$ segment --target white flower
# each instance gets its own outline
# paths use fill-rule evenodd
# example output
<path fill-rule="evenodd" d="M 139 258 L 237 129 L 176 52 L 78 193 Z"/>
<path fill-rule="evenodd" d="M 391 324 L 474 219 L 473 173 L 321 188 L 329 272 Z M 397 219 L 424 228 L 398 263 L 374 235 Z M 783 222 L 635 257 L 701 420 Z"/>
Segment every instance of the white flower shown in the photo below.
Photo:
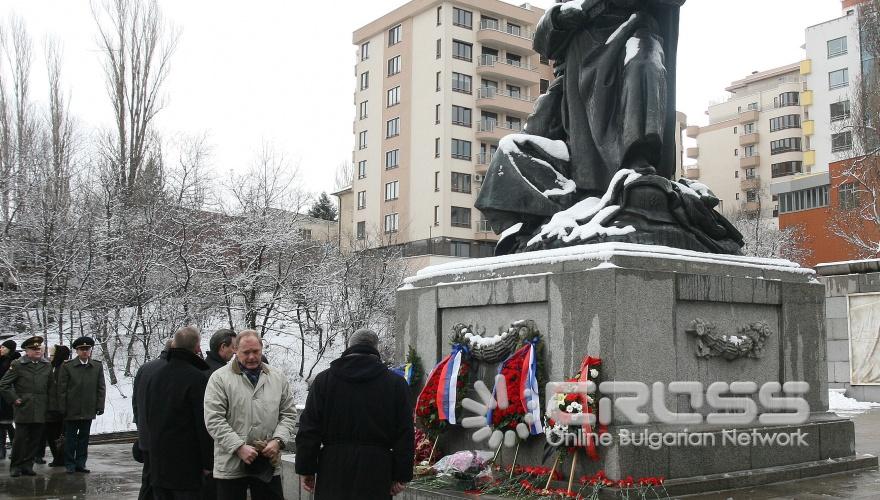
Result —
<path fill-rule="evenodd" d="M 570 406 L 570 408 L 572 408 L 578 412 L 579 412 L 583 409 L 583 405 L 581 403 L 577 402 L 572 402 Z"/>
<path fill-rule="evenodd" d="M 587 399 L 588 403 L 593 403 L 594 401 L 594 400 L 591 396 L 587 396 Z"/>
<path fill-rule="evenodd" d="M 573 405 L 571 404 L 566 407 L 566 413 L 573 413 Z"/>
<path fill-rule="evenodd" d="M 598 370 L 594 368 L 595 369 L 590 369 L 590 374 L 591 378 L 597 378 L 599 374 Z"/>

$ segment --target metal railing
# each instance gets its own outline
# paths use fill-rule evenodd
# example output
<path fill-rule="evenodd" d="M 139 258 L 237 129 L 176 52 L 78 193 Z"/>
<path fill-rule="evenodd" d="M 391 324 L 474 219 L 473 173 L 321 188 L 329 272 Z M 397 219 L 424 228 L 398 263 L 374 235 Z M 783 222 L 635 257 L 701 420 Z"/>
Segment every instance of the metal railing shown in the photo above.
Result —
<path fill-rule="evenodd" d="M 478 67 L 493 67 L 497 64 L 501 64 L 523 69 L 530 71 L 534 71 L 537 69 L 528 63 L 528 61 L 518 61 L 510 59 L 501 59 L 497 56 L 488 54 L 484 54 L 479 57 Z"/>
<path fill-rule="evenodd" d="M 527 40 L 534 40 L 534 33 L 526 29 L 519 27 L 518 29 L 509 25 L 505 25 L 504 29 L 501 29 L 500 22 L 487 20 L 480 20 L 479 30 L 485 30 L 496 31 Z"/>
<path fill-rule="evenodd" d="M 488 220 L 479 220 L 478 223 L 477 231 L 486 233 L 488 232 L 492 232 L 492 230 Z"/>
<path fill-rule="evenodd" d="M 479 132 L 491 132 L 497 129 L 503 129 L 512 132 L 518 132 L 522 131 L 522 123 L 513 123 L 509 122 L 499 123 L 494 120 L 483 119 L 477 122 L 477 128 Z"/>
<path fill-rule="evenodd" d="M 517 94 L 513 94 L 509 92 L 492 87 L 480 87 L 477 92 L 477 99 L 485 98 L 486 99 L 491 99 L 497 96 L 503 96 L 528 102 L 534 102 L 538 99 L 527 95 Z"/>

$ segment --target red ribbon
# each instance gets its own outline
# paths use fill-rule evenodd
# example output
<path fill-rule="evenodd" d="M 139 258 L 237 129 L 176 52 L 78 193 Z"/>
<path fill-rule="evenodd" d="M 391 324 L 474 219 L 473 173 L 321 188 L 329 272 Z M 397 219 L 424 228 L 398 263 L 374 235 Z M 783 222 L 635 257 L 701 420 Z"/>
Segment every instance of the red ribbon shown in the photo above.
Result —
<path fill-rule="evenodd" d="M 594 436 L 592 434 L 592 429 L 589 423 L 585 422 L 582 427 L 587 442 L 586 449 L 588 457 L 593 461 L 599 461 L 599 456 Z M 590 366 L 601 366 L 601 359 L 587 356 L 583 360 L 580 366 L 579 382 L 588 382 Z M 588 400 L 584 400 L 583 405 L 588 415 L 592 412 Z"/>

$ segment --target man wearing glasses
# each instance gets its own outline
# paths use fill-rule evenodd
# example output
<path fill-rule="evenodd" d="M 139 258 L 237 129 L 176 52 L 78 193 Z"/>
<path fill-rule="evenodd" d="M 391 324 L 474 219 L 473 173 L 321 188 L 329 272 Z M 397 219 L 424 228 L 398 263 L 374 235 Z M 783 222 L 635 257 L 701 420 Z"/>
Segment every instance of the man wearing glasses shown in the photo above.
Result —
<path fill-rule="evenodd" d="M 91 472 L 86 467 L 87 454 L 92 420 L 98 415 L 103 414 L 105 401 L 105 383 L 102 363 L 90 358 L 95 341 L 89 337 L 80 337 L 72 343 L 76 356 L 64 364 L 59 379 L 59 405 L 64 417 L 65 446 L 64 450 L 66 471 L 69 475 L 76 472 L 87 473 Z"/>

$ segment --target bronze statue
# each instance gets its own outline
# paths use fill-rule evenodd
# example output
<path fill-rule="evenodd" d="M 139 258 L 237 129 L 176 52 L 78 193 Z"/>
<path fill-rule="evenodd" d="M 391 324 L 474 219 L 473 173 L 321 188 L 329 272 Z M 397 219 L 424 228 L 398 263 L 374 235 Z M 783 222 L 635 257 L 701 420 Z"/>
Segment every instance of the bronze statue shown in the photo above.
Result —
<path fill-rule="evenodd" d="M 719 202 L 704 185 L 670 181 L 676 173 L 675 76 L 679 10 L 685 0 L 574 0 L 552 6 L 538 23 L 533 49 L 554 62 L 555 79 L 539 100 L 522 133 L 504 137 L 492 161 L 476 206 L 503 237 L 495 251 L 500 254 L 606 241 L 658 244 L 719 253 L 737 253 L 742 244 L 740 234 L 712 208 Z"/>

